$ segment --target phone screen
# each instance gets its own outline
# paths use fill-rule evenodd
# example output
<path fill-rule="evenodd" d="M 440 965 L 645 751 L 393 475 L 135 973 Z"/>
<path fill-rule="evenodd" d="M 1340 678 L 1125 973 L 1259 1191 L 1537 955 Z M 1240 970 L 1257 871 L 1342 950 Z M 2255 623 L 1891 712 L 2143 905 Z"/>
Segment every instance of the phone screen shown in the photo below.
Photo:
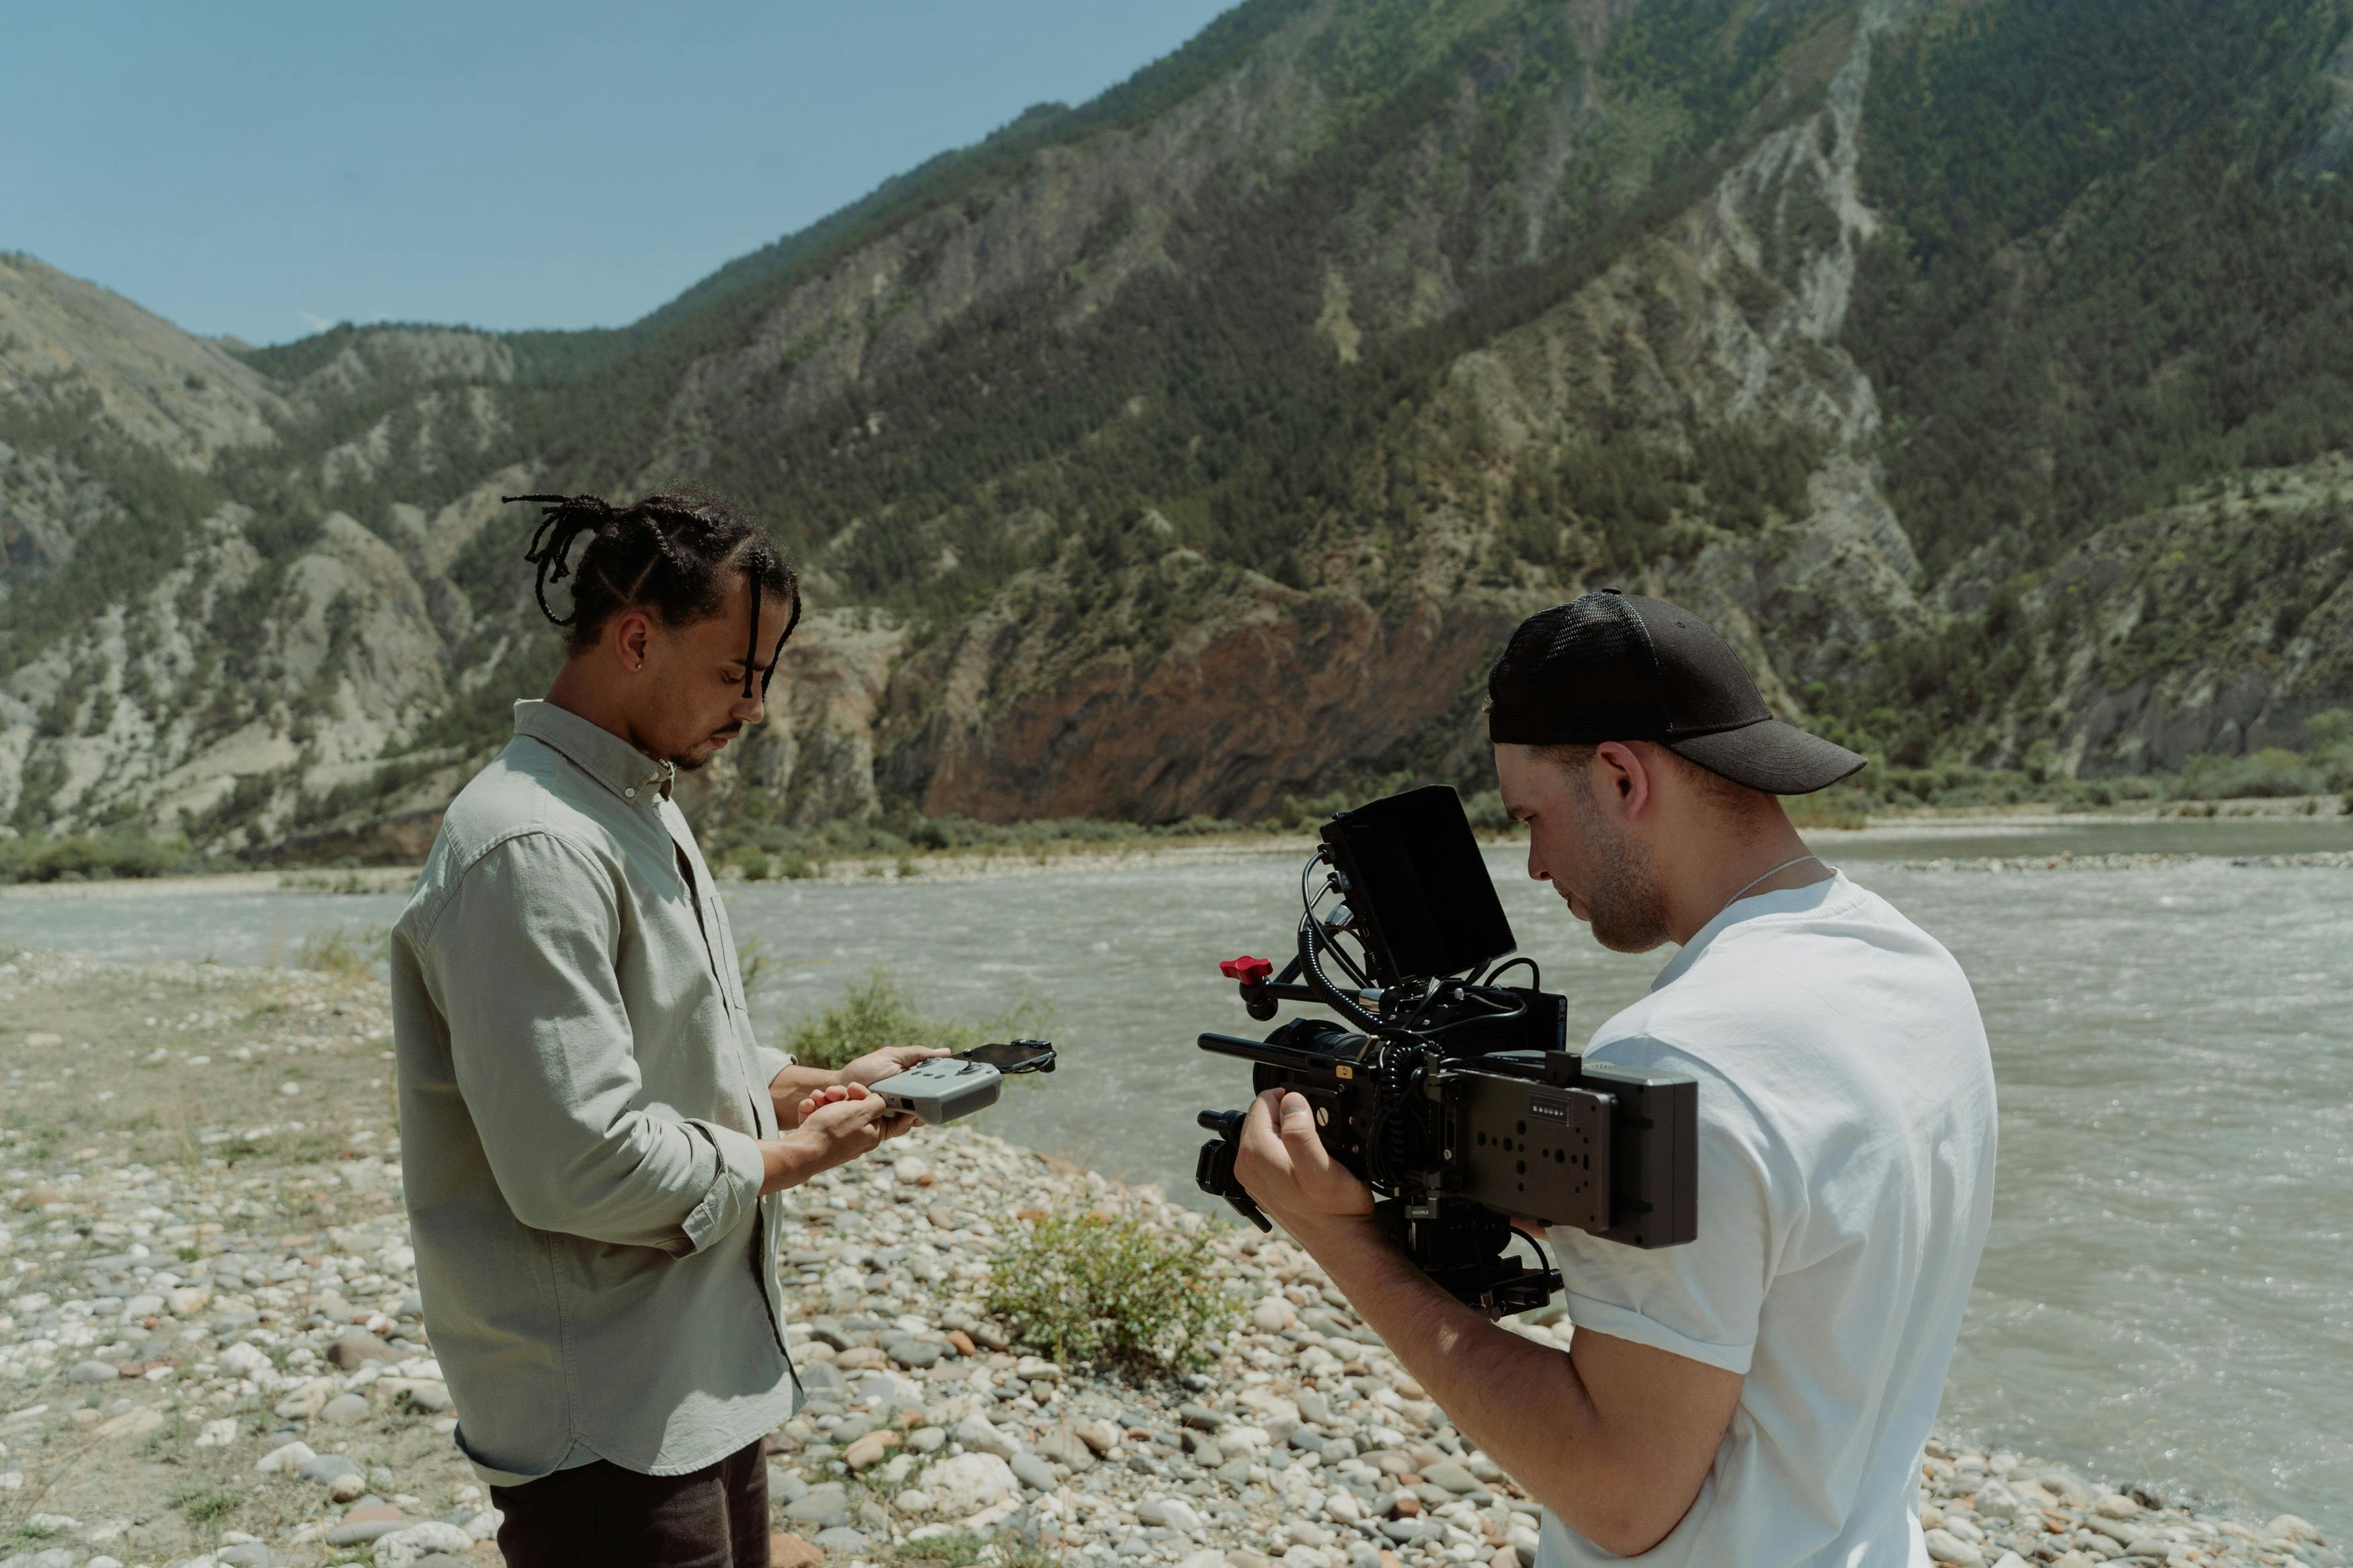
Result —
<path fill-rule="evenodd" d="M 995 1043 L 979 1046 L 961 1054 L 963 1059 L 976 1061 L 1007 1074 L 1051 1069 L 1055 1056 L 1054 1047 L 1039 1041 L 1016 1041 L 1009 1043 Z"/>

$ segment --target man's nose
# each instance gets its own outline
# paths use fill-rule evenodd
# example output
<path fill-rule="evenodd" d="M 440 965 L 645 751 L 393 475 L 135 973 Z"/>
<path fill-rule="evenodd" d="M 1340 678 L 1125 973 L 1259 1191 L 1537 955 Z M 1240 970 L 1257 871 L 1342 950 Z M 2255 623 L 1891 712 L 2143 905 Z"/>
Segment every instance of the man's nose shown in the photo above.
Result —
<path fill-rule="evenodd" d="M 1529 848 L 1527 874 L 1531 879 L 1540 882 L 1550 881 L 1549 873 L 1539 861 L 1536 849 L 1532 837 Z"/>
<path fill-rule="evenodd" d="M 731 718 L 747 726 L 761 723 L 765 717 L 765 695 L 755 684 L 750 696 L 740 696 L 731 709 Z"/>

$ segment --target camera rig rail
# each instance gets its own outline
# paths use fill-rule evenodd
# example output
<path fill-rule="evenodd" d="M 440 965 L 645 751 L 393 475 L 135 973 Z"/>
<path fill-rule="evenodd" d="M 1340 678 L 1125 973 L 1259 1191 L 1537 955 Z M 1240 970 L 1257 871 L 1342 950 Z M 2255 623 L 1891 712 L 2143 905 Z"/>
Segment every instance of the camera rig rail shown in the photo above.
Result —
<path fill-rule="evenodd" d="M 1687 1243 L 1695 1235 L 1696 1085 L 1691 1080 L 1588 1063 L 1566 1047 L 1566 998 L 1545 991 L 1532 960 L 1507 956 L 1516 946 L 1454 791 L 1437 785 L 1376 802 L 1328 822 L 1303 874 L 1296 952 L 1278 973 L 1271 960 L 1246 956 L 1220 963 L 1253 1019 L 1270 1021 L 1282 1001 L 1322 1005 L 1345 1019 L 1295 1017 L 1262 1037 L 1202 1033 L 1199 1048 L 1251 1061 L 1254 1093 L 1279 1088 L 1305 1099 L 1329 1152 L 1374 1189 L 1376 1219 L 1417 1265 L 1453 1296 L 1495 1317 L 1540 1306 L 1562 1283 L 1533 1233 L 1517 1229 L 1536 1258 L 1514 1256 L 1515 1220 L 1577 1228 L 1615 1242 L 1649 1248 Z M 1264 1230 L 1269 1221 L 1234 1175 L 1245 1112 L 1202 1111 L 1199 1124 L 1216 1134 L 1199 1151 L 1196 1182 Z M 1507 969 L 1527 967 L 1528 986 L 1496 984 Z"/>

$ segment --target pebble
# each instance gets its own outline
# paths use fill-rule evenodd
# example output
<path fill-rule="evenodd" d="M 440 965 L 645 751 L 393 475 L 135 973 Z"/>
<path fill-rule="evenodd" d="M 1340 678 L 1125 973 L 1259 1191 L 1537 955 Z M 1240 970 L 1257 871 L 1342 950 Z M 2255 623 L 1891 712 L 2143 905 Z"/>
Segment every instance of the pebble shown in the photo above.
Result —
<path fill-rule="evenodd" d="M 1035 1440 L 1035 1451 L 1043 1459 L 1064 1467 L 1074 1474 L 1089 1470 L 1098 1463 L 1097 1451 L 1081 1435 L 1067 1427 L 1057 1427 L 1039 1435 Z"/>
<path fill-rule="evenodd" d="M 849 1514 L 847 1488 L 839 1482 L 829 1482 L 811 1487 L 803 1496 L 786 1506 L 784 1511 L 788 1520 L 822 1526 L 837 1520 L 846 1520 Z"/>
<path fill-rule="evenodd" d="M 330 1545 L 365 1544 L 397 1531 L 408 1521 L 399 1510 L 389 1505 L 376 1504 L 354 1507 L 324 1534 L 323 1540 Z"/>
<path fill-rule="evenodd" d="M 966 1449 L 1008 1460 L 1023 1447 L 1015 1437 L 994 1426 L 987 1416 L 975 1413 L 961 1419 L 952 1430 L 951 1436 Z"/>
<path fill-rule="evenodd" d="M 1014 1491 L 1019 1485 L 1006 1460 L 993 1452 L 969 1452 L 935 1463 L 925 1477 L 925 1488 L 933 1494 L 937 1507 L 947 1515 L 961 1517 L 980 1511 Z"/>
<path fill-rule="evenodd" d="M 406 1526 L 376 1538 L 373 1556 L 376 1568 L 413 1568 L 429 1555 L 444 1552 L 453 1554 L 470 1552 L 475 1542 L 463 1528 L 444 1522 L 429 1521 Z"/>
<path fill-rule="evenodd" d="M 319 1417 L 330 1423 L 341 1425 L 355 1422 L 366 1416 L 371 1408 L 364 1395 L 355 1393 L 344 1393 L 326 1401 L 319 1412 Z"/>
<path fill-rule="evenodd" d="M 1144 1500 L 1135 1510 L 1136 1517 L 1144 1523 L 1189 1531 L 1199 1527 L 1201 1521 L 1199 1514 L 1189 1504 L 1179 1499 L 1159 1497 Z"/>
<path fill-rule="evenodd" d="M 1928 1555 L 1936 1562 L 1953 1565 L 1957 1568 L 1985 1568 L 1986 1560 L 1982 1552 L 1976 1546 L 1959 1539 L 1942 1527 L 1925 1531 L 1925 1543 Z"/>
<path fill-rule="evenodd" d="M 307 1445 L 298 1439 L 278 1446 L 257 1460 L 253 1468 L 257 1473 L 271 1474 L 288 1471 L 297 1471 L 318 1457 Z"/>
<path fill-rule="evenodd" d="M 1482 1489 L 1478 1479 L 1464 1466 L 1453 1460 L 1441 1460 L 1426 1468 L 1422 1473 L 1428 1482 L 1457 1495 Z"/>

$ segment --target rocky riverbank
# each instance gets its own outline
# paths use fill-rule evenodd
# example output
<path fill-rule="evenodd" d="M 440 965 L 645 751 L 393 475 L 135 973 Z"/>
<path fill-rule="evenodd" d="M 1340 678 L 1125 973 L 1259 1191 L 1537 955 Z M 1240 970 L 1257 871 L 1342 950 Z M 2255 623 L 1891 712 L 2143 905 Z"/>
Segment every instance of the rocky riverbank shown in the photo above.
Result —
<path fill-rule="evenodd" d="M 383 987 L 369 977 L 97 963 L 26 952 L 0 956 L 6 1121 L 0 1147 L 0 1568 L 495 1563 L 495 1514 L 450 1444 L 449 1403 L 420 1312 L 401 1208 Z M 808 1405 L 770 1439 L 777 1562 L 928 1565 L 1163 1563 L 1213 1568 L 1532 1563 L 1538 1511 L 1517 1485 L 1462 1438 L 1296 1249 L 967 1129 L 928 1131 L 795 1194 L 787 1284 Z M 1210 1276 L 1240 1312 L 1210 1363 L 1180 1377 L 1127 1378 L 1031 1355 L 986 1309 L 992 1255 L 1035 1216 L 1075 1210 L 1136 1221 L 1171 1237 L 1211 1232 Z M 1922 1498 L 1932 1552 L 1946 1563 L 2345 1563 L 2343 1553 L 2304 1521 L 2239 1519 L 2090 1481 L 2054 1462 L 1932 1444 Z M 1541 1343 L 1566 1345 L 1569 1325 L 1542 1311 L 1511 1325 Z"/>

